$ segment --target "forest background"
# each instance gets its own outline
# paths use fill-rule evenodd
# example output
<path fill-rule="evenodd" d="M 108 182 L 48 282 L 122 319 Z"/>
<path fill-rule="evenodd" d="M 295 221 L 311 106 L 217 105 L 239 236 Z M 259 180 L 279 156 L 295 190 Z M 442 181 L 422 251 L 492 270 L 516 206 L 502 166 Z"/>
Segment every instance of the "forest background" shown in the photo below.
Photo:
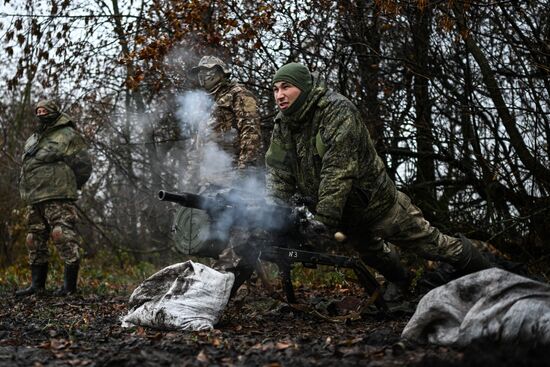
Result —
<path fill-rule="evenodd" d="M 81 227 L 86 259 L 98 259 L 124 272 L 126 267 L 140 263 L 160 265 L 181 261 L 170 240 L 170 229 L 175 206 L 157 201 L 158 189 L 180 188 L 182 174 L 187 168 L 190 136 L 180 123 L 181 95 L 198 87 L 186 74 L 204 54 L 215 54 L 231 65 L 233 78 L 243 83 L 256 94 L 261 109 L 264 143 L 267 148 L 275 108 L 270 83 L 274 70 L 290 61 L 301 61 L 327 81 L 328 85 L 356 103 L 393 180 L 420 206 L 428 220 L 448 234 L 458 232 L 492 243 L 498 250 L 539 270 L 545 278 L 550 258 L 550 84 L 550 2 L 546 0 L 508 1 L 388 0 L 326 1 L 166 0 L 14 1 L 4 0 L 0 10 L 0 214 L 0 269 L 15 272 L 26 262 L 24 208 L 18 194 L 18 179 L 24 142 L 35 126 L 32 105 L 42 98 L 55 98 L 76 121 L 89 143 L 95 170 L 78 203 L 83 219 Z"/>

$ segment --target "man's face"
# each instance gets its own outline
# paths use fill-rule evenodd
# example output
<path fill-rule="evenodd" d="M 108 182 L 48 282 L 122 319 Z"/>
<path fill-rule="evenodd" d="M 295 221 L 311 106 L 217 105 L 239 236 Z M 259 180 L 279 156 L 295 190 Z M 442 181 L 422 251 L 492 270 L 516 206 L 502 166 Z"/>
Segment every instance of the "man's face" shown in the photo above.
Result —
<path fill-rule="evenodd" d="M 213 90 L 221 80 L 223 77 L 223 72 L 216 67 L 209 69 L 201 69 L 197 75 L 200 85 L 204 88 L 209 91 Z"/>
<path fill-rule="evenodd" d="M 273 84 L 273 90 L 275 101 L 280 110 L 282 111 L 287 109 L 294 103 L 301 93 L 301 90 L 297 87 L 289 83 L 284 81 L 280 81 Z"/>
<path fill-rule="evenodd" d="M 36 110 L 36 116 L 43 116 L 48 114 L 49 112 L 46 108 L 42 107 L 38 107 Z"/>

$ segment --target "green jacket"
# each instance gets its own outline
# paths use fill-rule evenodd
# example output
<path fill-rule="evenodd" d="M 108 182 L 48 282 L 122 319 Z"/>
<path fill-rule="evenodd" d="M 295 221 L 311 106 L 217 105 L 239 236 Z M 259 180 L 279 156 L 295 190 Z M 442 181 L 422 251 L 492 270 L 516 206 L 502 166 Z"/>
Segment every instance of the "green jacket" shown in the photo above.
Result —
<path fill-rule="evenodd" d="M 25 143 L 19 187 L 21 198 L 26 204 L 33 204 L 48 200 L 58 199 L 63 200 L 77 200 L 77 191 L 88 179 L 91 173 L 92 165 L 90 158 L 87 152 L 87 146 L 83 138 L 74 128 L 74 124 L 68 116 L 62 113 L 58 119 L 51 125 L 33 134 Z"/>
<path fill-rule="evenodd" d="M 276 199 L 287 201 L 295 193 L 309 198 L 315 203 L 314 212 L 315 218 L 330 226 L 338 226 L 346 228 L 359 227 L 378 218 L 389 210 L 396 201 L 396 188 L 386 172 L 383 162 L 376 152 L 367 129 L 361 118 L 358 110 L 347 98 L 326 88 L 321 82 L 317 80 L 302 108 L 289 117 L 280 113 L 276 116 L 270 146 L 266 155 L 267 177 L 267 186 L 270 193 Z"/>

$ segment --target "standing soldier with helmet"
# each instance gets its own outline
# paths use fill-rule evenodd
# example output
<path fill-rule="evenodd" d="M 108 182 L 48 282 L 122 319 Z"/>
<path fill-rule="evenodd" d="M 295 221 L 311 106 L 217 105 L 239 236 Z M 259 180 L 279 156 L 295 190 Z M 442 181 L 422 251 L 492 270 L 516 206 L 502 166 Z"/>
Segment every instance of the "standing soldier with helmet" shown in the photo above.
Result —
<path fill-rule="evenodd" d="M 231 157 L 233 162 L 231 175 L 237 174 L 241 178 L 254 171 L 263 161 L 262 144 L 259 113 L 256 100 L 253 94 L 241 84 L 229 79 L 231 71 L 223 61 L 214 56 L 204 56 L 190 72 L 191 76 L 198 79 L 199 84 L 212 96 L 215 102 L 205 139 L 210 143 L 214 143 L 218 148 L 226 153 Z M 250 276 L 253 271 L 252 260 L 244 260 L 241 253 L 237 254 L 239 246 L 247 241 L 248 235 L 241 233 L 231 233 L 228 246 L 220 255 L 214 267 L 221 270 L 232 270 L 236 276 L 234 291 Z M 228 183 L 228 176 L 221 174 L 225 177 L 213 177 L 211 181 L 205 183 L 215 185 L 221 183 Z"/>
<path fill-rule="evenodd" d="M 215 102 L 212 114 L 212 118 L 209 122 L 209 135 L 207 139 L 216 142 L 218 146 L 233 158 L 235 167 L 240 170 L 257 166 L 263 159 L 261 148 L 260 118 L 255 97 L 252 93 L 241 84 L 233 81 L 229 78 L 231 71 L 223 61 L 213 56 L 203 56 L 197 67 L 191 68 L 190 76 L 198 78 L 199 83 L 213 98 Z"/>
<path fill-rule="evenodd" d="M 76 131 L 74 121 L 67 115 L 63 113 L 55 102 L 50 100 L 42 100 L 36 106 L 35 111 L 38 121 L 37 129 L 25 143 L 19 188 L 22 200 L 29 206 L 27 219 L 28 233 L 26 238 L 32 277 L 30 287 L 16 291 L 16 296 L 25 296 L 44 291 L 48 269 L 49 253 L 47 242 L 50 236 L 64 262 L 64 281 L 62 286 L 55 294 L 64 295 L 75 293 L 77 289 L 77 281 L 80 262 L 79 248 L 81 240 L 76 231 L 75 227 L 78 217 L 75 202 L 78 197 L 77 190 L 83 186 L 91 175 L 92 165 L 84 138 Z"/>

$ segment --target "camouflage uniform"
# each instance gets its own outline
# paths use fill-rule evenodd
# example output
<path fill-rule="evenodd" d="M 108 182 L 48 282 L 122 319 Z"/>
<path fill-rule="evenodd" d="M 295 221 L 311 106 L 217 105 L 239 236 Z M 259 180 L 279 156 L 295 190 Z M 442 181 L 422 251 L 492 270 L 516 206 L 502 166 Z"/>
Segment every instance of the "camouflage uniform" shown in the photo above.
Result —
<path fill-rule="evenodd" d="M 212 96 L 215 102 L 210 119 L 207 124 L 207 131 L 200 136 L 197 148 L 203 155 L 207 145 L 214 145 L 216 149 L 223 151 L 232 160 L 231 164 L 220 167 L 219 171 L 211 166 L 207 167 L 207 173 L 201 172 L 200 186 L 216 185 L 225 187 L 240 171 L 253 169 L 263 163 L 261 140 L 260 119 L 256 100 L 253 94 L 242 85 L 229 79 L 230 70 L 221 60 L 213 56 L 205 56 L 200 60 L 199 65 L 191 70 L 191 75 L 195 76 L 205 70 L 219 71 L 218 79 L 206 89 Z"/>
<path fill-rule="evenodd" d="M 88 179 L 91 173 L 92 166 L 85 141 L 75 129 L 74 124 L 70 117 L 60 111 L 58 106 L 52 101 L 40 101 L 36 108 L 44 107 L 55 120 L 48 123 L 41 123 L 40 128 L 26 141 L 19 186 L 21 197 L 28 206 L 27 224 L 28 230 L 26 241 L 29 252 L 29 262 L 31 267 L 47 265 L 49 256 L 47 241 L 51 237 L 67 267 L 78 272 L 80 238 L 74 229 L 78 218 L 74 202 L 77 198 L 77 191 Z"/>
<path fill-rule="evenodd" d="M 211 118 L 208 123 L 208 129 L 201 145 L 213 144 L 232 158 L 232 172 L 216 172 L 206 177 L 202 177 L 204 191 L 204 186 L 224 187 L 231 183 L 231 177 L 241 178 L 239 174 L 252 171 L 263 162 L 260 123 L 260 119 L 256 100 L 253 94 L 242 85 L 228 79 L 230 71 L 224 62 L 214 56 L 205 56 L 200 61 L 198 66 L 192 69 L 192 74 L 196 74 L 203 70 L 217 70 L 223 72 L 218 82 L 206 89 L 213 97 L 215 101 Z M 230 269 L 236 273 L 235 291 L 242 282 L 250 276 L 253 271 L 251 261 L 244 259 L 238 253 L 241 246 L 249 241 L 250 235 L 232 229 L 227 245 L 213 266 L 218 269 Z"/>
<path fill-rule="evenodd" d="M 48 263 L 49 253 L 47 243 L 50 235 L 59 252 L 62 259 L 68 264 L 73 264 L 79 261 L 79 250 L 80 238 L 75 230 L 75 225 L 78 219 L 76 208 L 73 203 L 69 201 L 52 200 L 34 204 L 29 207 L 27 217 L 28 233 L 26 242 L 29 253 L 29 260 L 31 265 Z"/>
<path fill-rule="evenodd" d="M 234 164 L 239 169 L 243 169 L 250 166 L 257 166 L 261 159 L 261 153 L 260 117 L 258 112 L 256 100 L 251 92 L 246 89 L 243 85 L 230 81 L 224 83 L 218 88 L 214 94 L 215 104 L 210 123 L 210 133 L 209 140 L 214 142 L 231 156 L 234 157 Z"/>
<path fill-rule="evenodd" d="M 442 234 L 424 219 L 419 209 L 412 204 L 406 195 L 398 191 L 386 172 L 383 162 L 376 152 L 367 129 L 354 105 L 342 95 L 329 90 L 318 80 L 314 80 L 314 84 L 303 106 L 289 116 L 279 113 L 276 117 L 270 146 L 266 155 L 268 191 L 278 200 L 287 201 L 295 193 L 308 197 L 314 204 L 315 219 L 329 226 L 342 228 L 367 264 L 375 267 L 391 280 L 399 280 L 406 275 L 397 268 L 397 262 L 383 240 L 389 241 L 403 248 L 418 252 L 427 258 L 447 261 L 455 264 L 462 260 L 463 241 Z M 389 257 L 386 262 L 394 265 L 378 263 Z M 385 273 L 382 268 L 393 268 Z"/>

